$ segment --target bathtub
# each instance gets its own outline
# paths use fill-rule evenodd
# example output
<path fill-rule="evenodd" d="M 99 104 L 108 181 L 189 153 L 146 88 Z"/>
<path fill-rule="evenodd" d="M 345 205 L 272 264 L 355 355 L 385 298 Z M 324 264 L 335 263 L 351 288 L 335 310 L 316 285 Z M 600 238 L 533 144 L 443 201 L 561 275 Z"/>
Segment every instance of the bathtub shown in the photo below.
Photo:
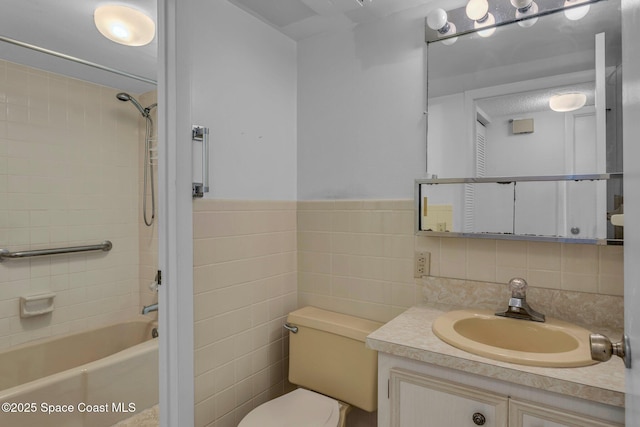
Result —
<path fill-rule="evenodd" d="M 0 353 L 0 426 L 25 427 L 41 426 L 54 427 L 108 427 L 158 403 L 158 348 L 157 339 L 152 339 L 152 330 L 157 324 L 144 316 L 132 320 L 78 333 L 32 342 Z"/>

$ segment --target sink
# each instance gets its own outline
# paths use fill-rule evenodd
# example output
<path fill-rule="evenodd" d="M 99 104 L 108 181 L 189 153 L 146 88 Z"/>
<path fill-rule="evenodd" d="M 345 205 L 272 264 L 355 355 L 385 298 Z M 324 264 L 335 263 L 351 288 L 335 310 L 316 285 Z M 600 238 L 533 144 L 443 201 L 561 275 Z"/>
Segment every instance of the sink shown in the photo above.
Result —
<path fill-rule="evenodd" d="M 459 310 L 445 313 L 437 318 L 431 326 L 434 334 L 450 345 L 474 354 L 497 360 L 533 366 L 554 367 L 574 367 L 585 366 L 597 363 L 591 359 L 589 337 L 590 331 L 570 323 L 551 318 L 543 323 L 495 316 L 493 312 L 486 310 Z"/>

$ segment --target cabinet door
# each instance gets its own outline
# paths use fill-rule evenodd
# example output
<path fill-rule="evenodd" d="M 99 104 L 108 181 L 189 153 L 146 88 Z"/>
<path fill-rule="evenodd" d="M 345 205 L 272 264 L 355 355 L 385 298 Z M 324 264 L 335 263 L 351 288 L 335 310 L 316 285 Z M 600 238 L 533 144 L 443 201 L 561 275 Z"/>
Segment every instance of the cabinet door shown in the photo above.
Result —
<path fill-rule="evenodd" d="M 603 421 L 554 408 L 537 404 L 511 399 L 509 402 L 509 427 L 622 427 L 622 425 Z"/>
<path fill-rule="evenodd" d="M 391 427 L 398 427 L 507 427 L 508 400 L 506 396 L 498 395 L 485 391 L 398 369 L 391 369 L 390 378 Z"/>

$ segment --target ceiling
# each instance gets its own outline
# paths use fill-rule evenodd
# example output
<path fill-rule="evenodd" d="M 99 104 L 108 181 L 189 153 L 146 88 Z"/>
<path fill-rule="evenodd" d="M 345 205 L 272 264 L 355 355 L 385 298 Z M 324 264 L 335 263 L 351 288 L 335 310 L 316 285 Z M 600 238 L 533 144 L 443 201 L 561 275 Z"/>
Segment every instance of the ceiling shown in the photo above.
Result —
<path fill-rule="evenodd" d="M 85 60 L 155 80 L 157 64 L 157 37 L 149 45 L 140 47 L 128 47 L 113 42 L 103 37 L 96 29 L 93 22 L 93 12 L 99 5 L 107 3 L 103 0 L 2 0 L 2 13 L 0 13 L 0 35 Z M 156 88 L 151 84 L 139 82 L 110 73 L 2 42 L 0 42 L 0 58 L 7 60 L 121 89 L 130 92 L 138 94 Z M 134 0 L 129 4 L 156 20 L 156 0 Z"/>
<path fill-rule="evenodd" d="M 93 12 L 97 6 L 107 3 L 125 4 L 143 11 L 156 20 L 157 0 L 2 0 L 2 12 L 0 16 L 0 36 L 34 45 L 153 80 L 157 80 L 157 36 L 150 45 L 139 47 L 127 47 L 106 39 L 97 31 L 93 23 Z M 363 7 L 357 0 L 228 0 L 296 41 L 324 32 L 350 28 L 360 23 L 369 22 L 402 10 L 426 4 L 435 0 L 363 0 Z M 155 85 L 134 80 L 6 43 L 0 41 L 0 58 L 120 89 L 136 95 L 154 89 Z"/>
<path fill-rule="evenodd" d="M 125 4 L 139 9 L 155 19 L 157 0 L 2 0 L 2 12 L 0 16 L 0 35 L 100 64 L 112 68 L 155 80 L 157 76 L 157 37 L 147 46 L 131 47 L 121 45 L 104 38 L 93 25 L 93 12 L 97 6 L 110 2 Z M 467 0 L 363 0 L 363 6 L 356 0 L 227 0 L 297 41 L 322 33 L 347 30 L 361 24 L 371 22 L 392 14 L 429 4 L 430 8 L 443 7 L 450 9 L 463 6 Z M 136 95 L 154 89 L 155 85 L 141 82 L 6 43 L 0 41 L 0 58 L 120 89 Z M 471 62 L 477 64 L 493 56 L 488 48 L 501 52 L 510 51 L 512 59 L 526 53 L 530 60 L 534 53 L 528 49 L 513 51 L 514 41 L 509 39 L 506 47 L 493 40 L 481 49 L 474 48 L 467 54 L 458 56 L 468 62 L 470 57 L 481 54 L 482 58 Z M 465 66 L 456 63 L 455 57 L 447 54 L 447 61 L 435 61 L 445 68 L 444 76 L 454 74 L 451 70 L 466 70 Z M 458 41 L 454 46 L 460 52 L 462 43 Z M 430 69 L 430 78 L 438 73 Z M 558 44 L 556 40 L 554 50 L 558 50 Z"/>
<path fill-rule="evenodd" d="M 435 2 L 434 0 L 228 0 L 232 3 L 271 25 L 294 40 L 298 40 L 329 31 L 334 31 L 351 28 L 355 25 L 374 21 L 397 12 Z M 459 6 L 462 0 L 450 0 L 439 2 L 449 7 Z"/>

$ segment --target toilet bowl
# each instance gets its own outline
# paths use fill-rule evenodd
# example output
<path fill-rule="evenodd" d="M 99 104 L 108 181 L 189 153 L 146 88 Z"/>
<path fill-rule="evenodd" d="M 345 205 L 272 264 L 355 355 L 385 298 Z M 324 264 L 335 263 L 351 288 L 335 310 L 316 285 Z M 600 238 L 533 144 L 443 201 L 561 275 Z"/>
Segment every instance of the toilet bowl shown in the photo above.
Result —
<path fill-rule="evenodd" d="M 365 347 L 366 336 L 380 327 L 381 323 L 311 307 L 305 307 L 289 314 L 286 326 L 289 331 L 289 381 L 300 388 L 263 404 L 254 409 L 243 418 L 238 427 L 344 427 L 347 414 L 352 405 L 370 413 L 377 409 L 377 352 Z"/>
<path fill-rule="evenodd" d="M 349 406 L 323 395 L 306 389 L 299 388 L 295 390 L 259 406 L 246 415 L 237 427 L 344 427 Z"/>

